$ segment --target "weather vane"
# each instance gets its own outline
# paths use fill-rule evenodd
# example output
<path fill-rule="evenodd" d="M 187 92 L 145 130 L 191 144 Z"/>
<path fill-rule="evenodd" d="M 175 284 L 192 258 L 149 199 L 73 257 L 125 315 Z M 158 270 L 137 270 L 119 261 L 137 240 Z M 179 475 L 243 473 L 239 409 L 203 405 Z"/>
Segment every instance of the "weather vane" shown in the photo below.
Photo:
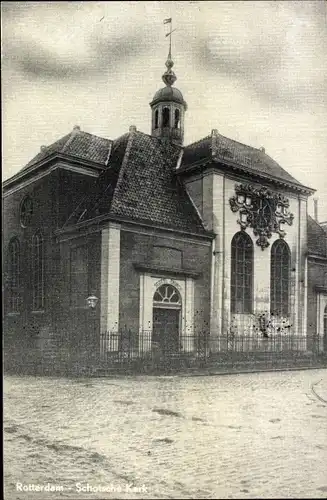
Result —
<path fill-rule="evenodd" d="M 176 80 L 177 78 L 175 74 L 172 69 L 174 63 L 171 56 L 171 37 L 172 33 L 177 29 L 172 30 L 172 18 L 169 18 L 164 20 L 164 24 L 170 24 L 170 31 L 165 36 L 169 36 L 169 50 L 168 57 L 165 64 L 167 69 L 163 75 L 162 74 L 162 79 L 167 86 L 172 86 Z"/>
<path fill-rule="evenodd" d="M 171 59 L 171 36 L 174 31 L 176 31 L 176 27 L 175 29 L 172 29 L 172 18 L 168 18 L 164 20 L 164 24 L 170 24 L 170 31 L 164 36 L 168 37 L 169 35 L 169 50 L 168 59 Z"/>

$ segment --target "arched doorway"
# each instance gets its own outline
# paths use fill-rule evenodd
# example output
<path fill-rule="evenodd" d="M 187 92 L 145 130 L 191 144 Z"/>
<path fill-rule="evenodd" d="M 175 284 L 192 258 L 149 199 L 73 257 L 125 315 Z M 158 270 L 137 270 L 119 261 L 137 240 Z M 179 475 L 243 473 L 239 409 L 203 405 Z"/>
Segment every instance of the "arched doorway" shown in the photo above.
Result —
<path fill-rule="evenodd" d="M 327 304 L 324 309 L 323 324 L 323 347 L 325 352 L 327 352 Z"/>
<path fill-rule="evenodd" d="M 159 286 L 153 296 L 153 320 L 152 341 L 152 345 L 159 347 L 161 351 L 167 354 L 171 353 L 178 352 L 179 348 L 180 315 L 182 303 L 181 302 L 181 297 L 177 289 L 173 286 L 169 284 L 164 284 Z"/>

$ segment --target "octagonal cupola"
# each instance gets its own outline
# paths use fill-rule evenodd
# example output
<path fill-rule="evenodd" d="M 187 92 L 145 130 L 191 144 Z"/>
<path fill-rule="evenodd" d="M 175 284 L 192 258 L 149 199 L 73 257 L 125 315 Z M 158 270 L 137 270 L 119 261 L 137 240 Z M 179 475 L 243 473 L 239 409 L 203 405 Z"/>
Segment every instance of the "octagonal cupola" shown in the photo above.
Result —
<path fill-rule="evenodd" d="M 169 54 L 165 64 L 167 69 L 161 77 L 166 86 L 156 92 L 150 104 L 152 112 L 152 136 L 164 139 L 180 145 L 183 143 L 184 131 L 184 117 L 187 106 L 182 94 L 178 89 L 173 86 L 177 78 L 172 68 L 174 64 L 171 55 L 171 42 L 170 40 Z"/>

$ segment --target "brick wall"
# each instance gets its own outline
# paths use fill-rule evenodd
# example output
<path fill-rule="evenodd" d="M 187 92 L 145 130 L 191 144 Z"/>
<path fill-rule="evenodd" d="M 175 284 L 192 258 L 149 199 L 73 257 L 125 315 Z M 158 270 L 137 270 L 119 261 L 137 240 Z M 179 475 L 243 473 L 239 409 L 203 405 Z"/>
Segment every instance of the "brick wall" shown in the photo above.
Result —
<path fill-rule="evenodd" d="M 87 275 L 86 279 L 87 283 L 87 292 L 85 298 L 94 293 L 101 300 L 100 290 L 101 254 L 101 238 L 100 231 L 96 233 L 65 241 L 60 244 L 60 259 L 61 263 L 60 276 L 59 293 L 57 305 L 57 311 L 60 319 L 57 322 L 58 328 L 63 339 L 72 345 L 78 345 L 84 341 L 92 346 L 99 346 L 100 316 L 100 310 L 99 305 L 94 311 L 88 308 L 86 302 L 77 306 L 72 305 L 70 287 L 71 281 L 71 250 L 77 247 L 82 246 L 87 249 Z"/>
<path fill-rule="evenodd" d="M 21 303 L 18 313 L 10 313 L 8 299 L 8 287 L 4 283 L 4 324 L 5 338 L 4 345 L 7 361 L 14 358 L 16 352 L 17 364 L 27 364 L 27 352 L 32 353 L 32 348 L 49 353 L 49 343 L 46 338 L 56 338 L 60 333 L 57 328 L 58 320 L 61 316 L 61 290 L 60 249 L 54 237 L 53 233 L 71 213 L 72 207 L 86 192 L 88 183 L 95 182 L 93 178 L 82 176 L 76 173 L 62 172 L 57 170 L 25 186 L 20 188 L 8 195 L 4 191 L 3 204 L 3 246 L 4 252 L 3 269 L 5 278 L 8 274 L 8 245 L 11 238 L 17 237 L 20 244 L 20 287 Z M 34 312 L 32 301 L 32 276 L 31 247 L 32 237 L 36 231 L 41 231 L 44 243 L 44 279 L 45 287 L 44 292 L 45 302 L 43 311 Z M 27 196 L 31 197 L 33 204 L 33 214 L 27 227 L 22 227 L 20 219 L 20 211 L 22 200 Z"/>
<path fill-rule="evenodd" d="M 200 331 L 208 327 L 210 311 L 210 257 L 211 247 L 188 240 L 183 241 L 179 240 L 177 234 L 175 239 L 164 237 L 159 234 L 155 235 L 140 234 L 121 231 L 120 272 L 120 327 L 138 331 L 139 325 L 140 291 L 140 271 L 134 268 L 133 263 L 153 265 L 153 267 L 161 267 L 169 269 L 178 267 L 177 255 L 181 252 L 181 260 L 182 268 L 199 274 L 194 285 L 194 315 L 195 329 Z M 171 247 L 171 251 L 167 250 L 162 253 L 163 259 L 161 263 L 159 260 L 159 253 L 156 249 L 160 246 Z"/>
<path fill-rule="evenodd" d="M 4 255 L 4 272 L 8 274 L 8 243 L 12 237 L 17 237 L 20 245 L 20 293 L 21 301 L 18 313 L 10 313 L 8 299 L 8 287 L 4 291 L 4 315 L 5 349 L 13 350 L 17 345 L 22 350 L 35 343 L 40 330 L 51 324 L 52 313 L 51 309 L 52 301 L 52 287 L 55 276 L 55 269 L 52 263 L 52 233 L 54 221 L 52 206 L 53 200 L 52 194 L 54 177 L 49 175 L 5 197 L 3 203 L 4 228 L 3 233 Z M 35 313 L 32 310 L 32 279 L 31 248 L 32 236 L 37 231 L 41 231 L 44 242 L 44 248 L 45 306 L 43 311 Z M 21 202 L 27 195 L 31 197 L 33 204 L 33 213 L 30 223 L 24 229 L 20 222 L 20 212 Z"/>

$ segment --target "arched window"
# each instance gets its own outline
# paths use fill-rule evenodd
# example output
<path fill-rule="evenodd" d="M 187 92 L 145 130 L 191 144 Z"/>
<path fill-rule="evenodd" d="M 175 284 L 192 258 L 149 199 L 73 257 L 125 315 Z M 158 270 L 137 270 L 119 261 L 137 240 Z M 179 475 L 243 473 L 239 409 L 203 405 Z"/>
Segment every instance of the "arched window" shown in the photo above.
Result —
<path fill-rule="evenodd" d="M 162 126 L 165 127 L 170 127 L 170 112 L 169 108 L 165 107 L 164 109 L 163 107 L 162 120 Z"/>
<path fill-rule="evenodd" d="M 252 313 L 252 302 L 253 288 L 252 284 L 253 278 L 253 244 L 249 235 L 244 232 L 238 232 L 233 237 L 231 245 L 231 313 Z"/>
<path fill-rule="evenodd" d="M 154 307 L 176 307 L 180 308 L 181 304 L 181 298 L 179 293 L 177 289 L 173 286 L 169 284 L 162 284 L 156 291 L 153 298 L 153 303 Z"/>
<path fill-rule="evenodd" d="M 8 247 L 8 280 L 9 302 L 9 312 L 19 312 L 20 302 L 20 246 L 19 241 L 16 237 L 10 240 Z"/>
<path fill-rule="evenodd" d="M 39 232 L 34 234 L 32 238 L 32 280 L 33 302 L 33 310 L 35 311 L 44 309 L 44 244 L 42 236 Z"/>
<path fill-rule="evenodd" d="M 178 129 L 180 125 L 180 113 L 179 109 L 175 109 L 174 118 L 174 128 L 177 128 Z"/>
<path fill-rule="evenodd" d="M 26 196 L 22 201 L 20 211 L 20 218 L 21 226 L 25 228 L 30 224 L 33 213 L 33 204 L 32 200 L 30 196 Z"/>
<path fill-rule="evenodd" d="M 280 239 L 274 242 L 271 249 L 271 274 L 270 297 L 270 302 L 271 312 L 275 315 L 288 316 L 289 308 L 289 283 L 290 261 L 290 252 L 287 244 L 284 240 Z"/>
<path fill-rule="evenodd" d="M 158 108 L 155 112 L 155 122 L 154 127 L 156 130 L 159 126 L 159 111 Z"/>

